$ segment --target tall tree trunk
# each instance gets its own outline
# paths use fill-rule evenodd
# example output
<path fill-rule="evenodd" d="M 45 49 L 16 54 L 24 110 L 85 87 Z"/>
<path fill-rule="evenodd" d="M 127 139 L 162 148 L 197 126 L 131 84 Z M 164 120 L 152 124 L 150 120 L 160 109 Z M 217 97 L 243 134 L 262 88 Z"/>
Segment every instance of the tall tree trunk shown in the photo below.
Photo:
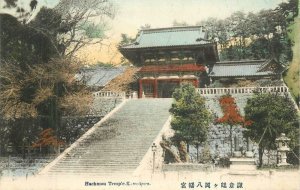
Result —
<path fill-rule="evenodd" d="M 196 144 L 197 154 L 197 164 L 199 161 L 199 144 Z"/>
<path fill-rule="evenodd" d="M 263 146 L 262 148 L 260 144 L 259 147 L 259 167 L 262 167 L 263 161 L 263 153 L 264 151 Z"/>
<path fill-rule="evenodd" d="M 189 162 L 189 155 L 187 150 L 187 146 L 185 142 L 184 141 L 180 141 L 178 149 L 179 151 L 180 160 L 183 162 Z"/>
<path fill-rule="evenodd" d="M 25 147 L 25 137 L 24 126 L 24 122 L 26 121 L 22 120 L 21 121 L 22 138 L 22 156 L 24 160 L 26 158 Z"/>
<path fill-rule="evenodd" d="M 165 141 L 161 141 L 160 143 L 161 147 L 171 155 L 172 155 L 173 158 L 175 162 L 180 163 L 181 163 L 181 160 L 177 153 L 169 147 L 169 146 Z"/>

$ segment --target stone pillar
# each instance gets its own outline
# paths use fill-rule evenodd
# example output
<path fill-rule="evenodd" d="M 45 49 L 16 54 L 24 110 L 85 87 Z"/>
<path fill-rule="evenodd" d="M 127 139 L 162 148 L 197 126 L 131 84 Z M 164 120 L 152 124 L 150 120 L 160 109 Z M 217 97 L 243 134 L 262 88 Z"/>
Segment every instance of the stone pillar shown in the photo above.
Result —
<path fill-rule="evenodd" d="M 247 158 L 253 158 L 254 157 L 254 153 L 252 151 L 253 145 L 249 137 L 247 139 L 247 150 L 245 154 Z"/>
<path fill-rule="evenodd" d="M 237 136 L 235 136 L 234 139 L 234 151 L 239 151 L 239 141 Z"/>
<path fill-rule="evenodd" d="M 237 135 L 236 137 L 235 135 L 234 140 L 234 149 L 233 156 L 238 158 L 242 156 L 242 152 L 240 150 L 240 142 Z"/>
<path fill-rule="evenodd" d="M 251 151 L 250 140 L 248 136 L 247 141 L 247 151 Z"/>

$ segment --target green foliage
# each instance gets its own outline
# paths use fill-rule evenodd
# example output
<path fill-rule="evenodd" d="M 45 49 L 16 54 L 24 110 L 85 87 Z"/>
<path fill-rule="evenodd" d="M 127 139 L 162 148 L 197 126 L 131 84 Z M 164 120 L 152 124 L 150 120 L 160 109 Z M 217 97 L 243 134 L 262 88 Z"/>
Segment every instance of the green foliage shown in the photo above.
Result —
<path fill-rule="evenodd" d="M 252 98 L 247 100 L 247 104 L 245 108 L 245 118 L 252 121 L 252 124 L 250 126 L 246 126 L 248 130 L 245 133 L 245 135 L 251 138 L 254 142 L 259 143 L 259 147 L 261 151 L 260 156 L 265 148 L 266 150 L 276 149 L 276 145 L 275 140 L 281 133 L 285 133 L 292 140 L 289 144 L 290 147 L 293 148 L 297 146 L 299 142 L 299 117 L 295 109 L 294 105 L 288 97 L 284 97 L 276 94 L 257 94 Z"/>
<path fill-rule="evenodd" d="M 230 60 L 253 59 L 265 59 L 274 58 L 282 64 L 286 64 L 292 59 L 291 46 L 292 44 L 287 35 L 287 28 L 289 23 L 294 20 L 294 19 L 298 13 L 296 8 L 298 4 L 298 0 L 290 0 L 286 3 L 281 3 L 278 7 L 273 10 L 262 10 L 257 13 L 250 13 L 246 14 L 239 11 L 234 13 L 229 17 L 222 20 L 214 18 L 209 18 L 199 23 L 199 24 L 204 25 L 210 38 L 217 41 L 221 50 L 220 55 L 220 60 Z"/>
<path fill-rule="evenodd" d="M 230 159 L 229 157 L 223 157 L 219 159 L 219 166 L 224 168 L 228 168 L 230 165 L 231 164 Z"/>
<path fill-rule="evenodd" d="M 293 59 L 290 64 L 288 70 L 285 72 L 283 77 L 285 82 L 289 88 L 291 93 L 293 96 L 299 107 L 300 97 L 300 87 L 299 82 L 300 70 L 300 66 L 299 62 L 300 58 L 300 32 L 299 34 L 300 28 L 300 19 L 298 18 L 294 20 L 296 21 L 295 22 L 291 23 L 288 29 L 289 31 L 289 37 L 292 41 L 294 45 L 293 46 Z"/>
<path fill-rule="evenodd" d="M 96 24 L 92 22 L 85 22 L 87 23 L 83 23 L 80 27 L 85 33 L 85 35 L 89 38 L 104 38 L 105 36 L 105 26 L 100 24 Z"/>
<path fill-rule="evenodd" d="M 123 34 L 122 32 L 121 37 L 122 38 L 119 44 L 119 46 L 126 45 L 134 42 L 135 39 L 129 36 L 127 35 L 129 34 Z"/>
<path fill-rule="evenodd" d="M 7 121 L 6 126 L 7 124 L 8 128 L 6 132 L 9 136 L 9 140 L 5 143 L 11 143 L 11 144 L 13 148 L 13 152 L 18 154 L 22 153 L 24 157 L 25 155 L 25 149 L 26 149 L 30 148 L 31 144 L 37 140 L 38 136 L 42 129 L 38 120 L 26 119 L 17 119 L 14 121 Z M 3 127 L 5 126 L 1 126 L 1 128 Z"/>
<path fill-rule="evenodd" d="M 121 37 L 122 38 L 118 45 L 121 46 L 130 44 L 134 42 L 135 40 L 135 38 L 131 37 L 126 34 L 123 34 L 122 32 Z M 129 63 L 130 62 L 127 62 L 125 57 L 122 56 L 121 58 L 121 62 L 122 66 L 123 64 L 125 65 Z"/>
<path fill-rule="evenodd" d="M 188 26 L 189 25 L 185 22 L 184 21 L 182 22 L 175 20 L 174 20 L 172 24 L 173 26 L 178 27 L 184 26 Z"/>
<path fill-rule="evenodd" d="M 173 94 L 173 97 L 175 100 L 170 110 L 173 116 L 171 123 L 172 128 L 176 131 L 173 139 L 178 142 L 180 141 L 184 141 L 189 144 L 193 144 L 198 145 L 206 140 L 207 137 L 208 127 L 211 122 L 211 114 L 205 106 L 205 99 L 196 92 L 194 87 L 190 84 L 183 84 L 180 88 L 176 89 Z"/>
<path fill-rule="evenodd" d="M 1 48 L 0 49 L 1 59 L 6 61 L 13 60 L 17 62 L 23 66 L 26 64 L 35 64 L 39 63 L 46 62 L 52 57 L 56 54 L 55 46 L 47 35 L 40 31 L 28 25 L 23 25 L 17 21 L 17 19 L 7 14 L 0 14 L 1 29 L 0 44 Z"/>
<path fill-rule="evenodd" d="M 62 15 L 53 9 L 45 8 L 47 7 L 42 7 L 38 13 L 37 14 L 34 20 L 29 23 L 30 26 L 33 27 L 38 30 L 45 32 L 45 34 L 54 37 L 56 37 L 57 34 L 62 33 L 65 29 L 64 30 L 64 26 L 62 23 Z"/>
<path fill-rule="evenodd" d="M 212 160 L 212 156 L 211 154 L 209 145 L 206 143 L 202 151 L 201 158 L 200 156 L 201 163 L 210 163 Z"/>

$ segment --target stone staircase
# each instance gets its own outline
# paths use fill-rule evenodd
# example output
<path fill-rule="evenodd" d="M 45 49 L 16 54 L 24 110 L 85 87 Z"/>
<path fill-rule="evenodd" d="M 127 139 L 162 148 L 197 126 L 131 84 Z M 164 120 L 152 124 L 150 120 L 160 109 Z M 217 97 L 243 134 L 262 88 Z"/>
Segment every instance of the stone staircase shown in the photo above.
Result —
<path fill-rule="evenodd" d="M 76 175 L 80 174 L 99 175 L 105 175 L 121 173 L 131 173 L 138 167 L 140 162 L 164 124 L 167 120 L 169 116 L 169 109 L 173 99 L 133 99 L 127 101 L 121 108 L 98 127 L 86 138 L 83 140 L 47 171 L 46 174 L 67 174 Z"/>

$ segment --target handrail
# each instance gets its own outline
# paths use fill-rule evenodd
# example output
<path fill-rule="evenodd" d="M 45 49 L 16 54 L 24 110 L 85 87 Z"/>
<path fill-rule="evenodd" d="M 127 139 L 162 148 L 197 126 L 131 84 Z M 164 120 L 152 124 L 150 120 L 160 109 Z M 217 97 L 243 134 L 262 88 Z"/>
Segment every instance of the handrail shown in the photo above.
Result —
<path fill-rule="evenodd" d="M 99 92 L 94 92 L 93 95 L 95 97 L 110 98 L 114 98 L 118 97 L 121 98 L 125 98 L 126 96 L 125 92 L 121 92 L 105 91 L 97 91 Z"/>
<path fill-rule="evenodd" d="M 288 88 L 285 86 L 270 86 L 268 87 L 245 87 L 227 88 L 197 88 L 196 91 L 202 95 L 215 95 L 232 94 L 251 94 L 255 92 L 268 93 L 285 93 L 289 92 Z"/>

